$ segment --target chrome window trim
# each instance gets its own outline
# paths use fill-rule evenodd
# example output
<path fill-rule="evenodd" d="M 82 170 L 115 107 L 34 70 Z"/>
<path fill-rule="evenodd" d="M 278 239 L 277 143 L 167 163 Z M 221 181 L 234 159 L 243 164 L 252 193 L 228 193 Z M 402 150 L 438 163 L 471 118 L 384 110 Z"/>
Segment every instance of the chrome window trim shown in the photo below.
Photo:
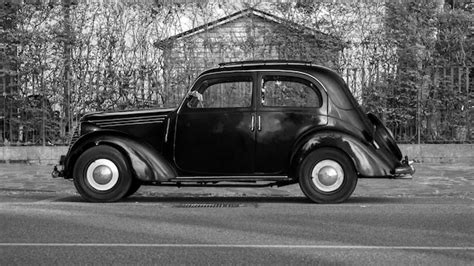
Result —
<path fill-rule="evenodd" d="M 191 92 L 191 90 L 195 85 L 195 84 L 203 78 L 207 76 L 209 76 L 219 74 L 245 73 L 272 72 L 278 72 L 287 73 L 300 74 L 304 76 L 306 76 L 313 80 L 328 94 L 327 88 L 324 85 L 321 81 L 312 75 L 309 74 L 305 72 L 292 70 L 270 69 L 253 69 L 251 70 L 231 70 L 233 71 L 228 70 L 212 73 L 208 73 L 200 76 L 194 81 L 187 91 L 186 95 Z M 181 109 L 185 102 L 187 97 L 184 97 L 179 106 L 176 112 L 178 114 L 180 113 Z"/>

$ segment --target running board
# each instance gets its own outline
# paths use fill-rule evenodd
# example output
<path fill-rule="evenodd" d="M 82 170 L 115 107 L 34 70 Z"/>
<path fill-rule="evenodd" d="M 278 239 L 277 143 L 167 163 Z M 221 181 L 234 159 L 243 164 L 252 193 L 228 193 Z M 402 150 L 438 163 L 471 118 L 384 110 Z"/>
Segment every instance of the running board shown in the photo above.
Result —
<path fill-rule="evenodd" d="M 179 177 L 171 179 L 167 181 L 161 182 L 154 182 L 148 183 L 151 185 L 162 186 L 185 187 L 270 187 L 274 186 L 279 187 L 294 184 L 296 181 L 286 176 L 228 176 L 220 177 Z"/>
<path fill-rule="evenodd" d="M 280 187 L 293 184 L 295 183 L 293 182 L 289 181 L 279 181 L 263 183 L 237 183 L 239 182 L 231 183 L 209 183 L 205 182 L 199 183 L 186 183 L 176 182 L 172 183 L 168 182 L 155 183 L 155 182 L 150 185 L 163 186 L 176 187 L 180 188 L 181 187 L 226 187 L 243 188 L 266 187 Z"/>
<path fill-rule="evenodd" d="M 195 177 L 179 177 L 168 180 L 168 182 L 180 182 L 205 183 L 228 182 L 256 182 L 265 181 L 267 182 L 272 181 L 276 182 L 281 181 L 289 181 L 290 179 L 286 176 L 230 176 L 208 177 L 201 177 L 197 176 Z"/>

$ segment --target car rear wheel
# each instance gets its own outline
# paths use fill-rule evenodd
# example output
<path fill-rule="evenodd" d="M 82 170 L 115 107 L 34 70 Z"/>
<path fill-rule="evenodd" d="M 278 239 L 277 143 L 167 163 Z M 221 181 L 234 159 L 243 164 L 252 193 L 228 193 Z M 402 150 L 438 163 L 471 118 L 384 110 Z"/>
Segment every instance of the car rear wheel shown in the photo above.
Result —
<path fill-rule="evenodd" d="M 132 178 L 126 161 L 123 155 L 116 149 L 111 146 L 101 145 L 90 148 L 80 155 L 73 169 L 73 177 L 75 186 L 80 195 L 87 201 L 96 202 L 112 202 L 123 198 L 130 189 L 132 184 Z"/>
<path fill-rule="evenodd" d="M 355 188 L 357 183 L 357 176 L 352 161 L 343 153 L 338 150 L 329 148 L 322 148 L 310 153 L 302 162 L 299 169 L 299 183 L 302 191 L 308 198 L 317 203 L 339 203 L 344 201 L 351 195 Z"/>

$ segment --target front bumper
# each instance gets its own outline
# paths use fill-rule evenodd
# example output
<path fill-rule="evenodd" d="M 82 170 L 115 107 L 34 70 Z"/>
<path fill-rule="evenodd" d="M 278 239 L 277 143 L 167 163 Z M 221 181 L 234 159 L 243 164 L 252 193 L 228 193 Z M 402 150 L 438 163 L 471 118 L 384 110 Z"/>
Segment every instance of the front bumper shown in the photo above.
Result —
<path fill-rule="evenodd" d="M 413 161 L 409 161 L 407 156 L 405 156 L 405 159 L 401 161 L 401 166 L 395 168 L 394 173 L 394 177 L 397 178 L 412 178 L 412 176 L 415 172 L 416 171 L 413 165 Z"/>
<path fill-rule="evenodd" d="M 63 177 L 65 176 L 64 165 L 65 157 L 63 154 L 60 159 L 59 164 L 54 166 L 54 168 L 51 174 L 53 178 Z"/>

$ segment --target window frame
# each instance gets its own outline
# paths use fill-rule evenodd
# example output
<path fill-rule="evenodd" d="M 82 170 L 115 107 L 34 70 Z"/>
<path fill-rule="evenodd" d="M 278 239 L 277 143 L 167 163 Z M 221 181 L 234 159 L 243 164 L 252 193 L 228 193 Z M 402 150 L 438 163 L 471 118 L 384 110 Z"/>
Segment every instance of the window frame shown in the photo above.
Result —
<path fill-rule="evenodd" d="M 323 108 L 326 106 L 326 101 L 327 97 L 325 97 L 325 91 L 320 86 L 316 80 L 312 80 L 306 76 L 301 74 L 276 71 L 269 71 L 267 72 L 261 72 L 258 76 L 257 82 L 258 86 L 257 94 L 256 98 L 259 109 L 270 110 L 282 110 L 280 109 L 289 110 L 315 110 Z M 262 92 L 264 79 L 269 76 L 281 76 L 294 78 L 306 81 L 313 86 L 309 86 L 316 94 L 318 98 L 319 102 L 319 106 L 312 106 L 308 107 L 300 106 L 272 106 L 264 105 L 261 101 Z"/>
<path fill-rule="evenodd" d="M 196 82 L 186 97 L 182 105 L 182 108 L 188 111 L 192 111 L 199 112 L 203 111 L 224 110 L 244 110 L 255 109 L 256 77 L 254 73 L 226 73 L 224 74 L 221 73 L 217 74 L 206 75 L 201 77 Z M 203 85 L 210 80 L 227 79 L 239 79 L 239 77 L 243 79 L 249 79 L 249 82 L 251 82 L 251 97 L 249 106 L 228 107 L 201 107 L 197 108 L 188 106 L 189 101 L 192 99 L 189 95 L 192 91 L 197 91 L 201 94 Z M 212 82 L 216 84 L 220 82 Z"/>

